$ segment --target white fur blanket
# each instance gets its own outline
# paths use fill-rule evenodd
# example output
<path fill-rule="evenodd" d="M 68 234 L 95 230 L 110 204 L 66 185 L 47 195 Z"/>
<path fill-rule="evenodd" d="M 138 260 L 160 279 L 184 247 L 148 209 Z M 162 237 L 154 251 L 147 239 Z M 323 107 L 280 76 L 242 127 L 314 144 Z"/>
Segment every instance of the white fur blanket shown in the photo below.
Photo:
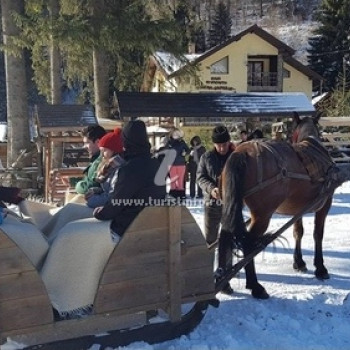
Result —
<path fill-rule="evenodd" d="M 69 203 L 64 206 L 51 217 L 45 224 L 42 228 L 42 232 L 47 236 L 50 243 L 52 243 L 58 234 L 61 229 L 68 223 L 77 220 L 87 218 L 93 218 L 93 209 L 88 207 L 84 204 L 73 203 Z"/>
<path fill-rule="evenodd" d="M 19 217 L 12 214 L 8 214 L 1 225 L 0 229 L 21 248 L 24 253 L 36 268 L 40 268 L 42 263 L 45 258 L 49 248 L 49 245 L 46 239 L 42 233 L 34 224 L 26 222 Z"/>
<path fill-rule="evenodd" d="M 53 242 L 42 269 L 41 275 L 51 300 L 52 304 L 62 317 L 71 316 L 79 316 L 89 309 L 93 303 L 101 275 L 108 260 L 117 242 L 112 240 L 110 232 L 110 221 L 99 221 L 93 218 L 70 222 L 64 226 L 58 233 L 56 238 Z"/>
<path fill-rule="evenodd" d="M 45 203 L 32 201 L 28 200 L 23 200 L 17 205 L 23 217 L 26 218 L 36 225 L 40 231 L 45 226 L 55 213 L 59 211 L 61 208 Z"/>
<path fill-rule="evenodd" d="M 93 217 L 93 209 L 86 206 L 86 204 L 70 203 L 62 207 L 54 207 L 49 204 L 24 200 L 18 206 L 22 214 L 26 217 L 41 230 L 48 239 L 49 243 L 52 243 L 60 229 L 69 222 L 80 219 Z"/>
<path fill-rule="evenodd" d="M 20 222 L 20 218 L 10 220 L 6 217 L 2 226 L 13 240 L 18 244 L 29 257 L 35 266 L 39 267 L 45 257 L 40 273 L 53 306 L 59 313 L 61 317 L 78 317 L 91 309 L 102 273 L 111 253 L 119 240 L 110 235 L 110 221 L 100 221 L 92 217 L 93 209 L 81 204 L 70 203 L 61 208 L 54 208 L 42 203 L 23 201 L 19 207 L 22 212 L 30 217 L 31 221 L 41 227 L 51 244 L 51 248 L 44 236 L 34 224 Z"/>

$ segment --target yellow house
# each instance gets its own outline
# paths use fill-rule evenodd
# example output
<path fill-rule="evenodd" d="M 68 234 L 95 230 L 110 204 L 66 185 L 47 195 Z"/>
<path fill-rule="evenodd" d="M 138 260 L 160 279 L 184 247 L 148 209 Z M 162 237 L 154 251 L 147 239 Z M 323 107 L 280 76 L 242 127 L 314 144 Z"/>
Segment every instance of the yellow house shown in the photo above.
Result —
<path fill-rule="evenodd" d="M 229 92 L 233 93 L 260 92 L 303 92 L 311 101 L 313 84 L 322 82 L 322 77 L 294 58 L 294 49 L 279 40 L 257 25 L 253 25 L 219 45 L 202 54 L 185 54 L 186 61 L 182 61 L 165 52 L 157 52 L 150 57 L 145 74 L 141 91 L 156 92 Z M 195 70 L 194 74 L 189 73 L 190 69 Z"/>

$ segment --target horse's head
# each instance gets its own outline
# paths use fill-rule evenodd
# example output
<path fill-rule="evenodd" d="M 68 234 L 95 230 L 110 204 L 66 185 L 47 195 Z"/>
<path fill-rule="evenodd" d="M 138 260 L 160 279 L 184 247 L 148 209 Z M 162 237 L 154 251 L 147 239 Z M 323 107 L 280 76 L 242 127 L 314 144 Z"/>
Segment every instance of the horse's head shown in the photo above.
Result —
<path fill-rule="evenodd" d="M 293 132 L 292 137 L 292 143 L 296 143 L 300 142 L 304 140 L 308 137 L 315 137 L 316 139 L 320 139 L 319 125 L 318 122 L 320 118 L 320 114 L 314 117 L 308 117 L 300 118 L 299 114 L 295 111 L 293 114 L 293 121 L 292 128 Z"/>

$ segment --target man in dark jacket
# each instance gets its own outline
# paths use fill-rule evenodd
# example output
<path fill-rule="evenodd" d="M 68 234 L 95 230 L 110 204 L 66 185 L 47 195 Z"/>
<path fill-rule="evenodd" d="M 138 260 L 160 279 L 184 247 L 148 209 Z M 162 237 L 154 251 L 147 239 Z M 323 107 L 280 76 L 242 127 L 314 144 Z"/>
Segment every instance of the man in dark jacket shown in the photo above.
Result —
<path fill-rule="evenodd" d="M 149 200 L 165 199 L 166 193 L 166 188 L 165 183 L 157 185 L 155 180 L 160 164 L 157 159 L 151 158 L 150 147 L 147 134 L 146 127 L 143 121 L 137 120 L 128 123 L 124 128 L 122 133 L 125 152 L 124 151 L 125 164 L 118 170 L 118 177 L 112 197 L 103 207 L 96 208 L 94 212 L 94 217 L 100 220 L 112 220 L 111 229 L 113 233 L 122 236 L 130 224 L 146 205 L 152 205 Z"/>
<path fill-rule="evenodd" d="M 221 124 L 213 129 L 212 136 L 212 141 L 214 144 L 214 149 L 206 152 L 200 159 L 197 172 L 197 182 L 204 194 L 204 218 L 205 222 L 204 231 L 206 241 L 209 246 L 217 241 L 222 213 L 222 206 L 219 188 L 219 179 L 225 164 L 228 158 L 234 149 L 234 145 L 230 141 L 230 136 L 226 127 Z M 222 291 L 227 294 L 232 294 L 233 290 L 228 283 Z M 232 265 L 232 256 L 230 262 Z"/>

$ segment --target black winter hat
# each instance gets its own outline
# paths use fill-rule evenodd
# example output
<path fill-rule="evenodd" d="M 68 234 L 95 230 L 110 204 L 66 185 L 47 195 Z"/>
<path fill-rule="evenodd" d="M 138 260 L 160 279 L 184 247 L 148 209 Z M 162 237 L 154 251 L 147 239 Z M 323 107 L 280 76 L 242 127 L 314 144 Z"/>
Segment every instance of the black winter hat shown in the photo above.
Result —
<path fill-rule="evenodd" d="M 215 143 L 225 143 L 229 141 L 230 140 L 230 136 L 228 131 L 226 127 L 223 125 L 219 125 L 214 128 L 212 132 L 212 142 Z"/>
<path fill-rule="evenodd" d="M 140 120 L 135 120 L 127 123 L 123 129 L 122 133 L 124 146 L 126 153 L 132 154 L 145 153 L 150 151 L 150 144 L 148 138 L 146 127 L 145 123 Z"/>

